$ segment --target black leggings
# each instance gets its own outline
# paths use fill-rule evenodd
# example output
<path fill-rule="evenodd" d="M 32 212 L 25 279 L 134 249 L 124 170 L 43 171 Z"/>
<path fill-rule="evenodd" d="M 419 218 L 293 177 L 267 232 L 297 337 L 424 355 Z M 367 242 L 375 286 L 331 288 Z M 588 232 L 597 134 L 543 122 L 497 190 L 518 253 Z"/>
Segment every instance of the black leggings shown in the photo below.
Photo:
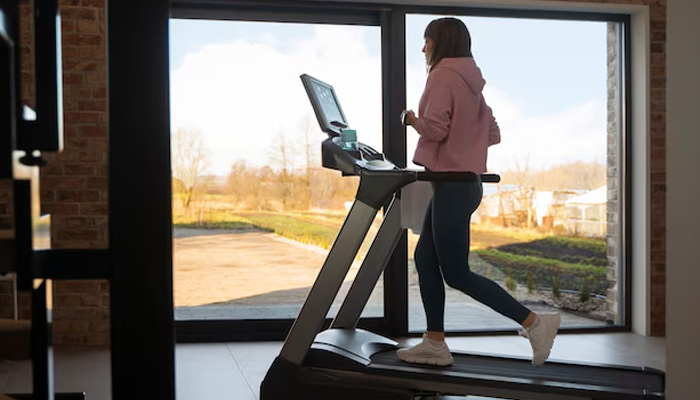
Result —
<path fill-rule="evenodd" d="M 426 213 L 419 240 L 416 246 L 414 257 L 419 277 L 420 291 L 426 315 L 428 331 L 444 332 L 445 289 L 443 282 L 461 291 L 521 325 L 531 311 L 523 306 L 500 286 L 494 282 L 471 271 L 468 262 L 470 239 L 470 218 L 481 202 L 483 191 L 481 180 L 476 182 L 433 182 L 433 196 Z"/>

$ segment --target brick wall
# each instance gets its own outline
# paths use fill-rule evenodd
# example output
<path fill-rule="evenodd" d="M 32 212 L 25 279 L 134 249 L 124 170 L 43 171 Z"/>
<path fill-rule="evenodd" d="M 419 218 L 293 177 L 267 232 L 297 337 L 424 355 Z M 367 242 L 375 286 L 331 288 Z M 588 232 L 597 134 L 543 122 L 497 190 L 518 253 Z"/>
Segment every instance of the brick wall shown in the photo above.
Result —
<path fill-rule="evenodd" d="M 12 180 L 0 179 L 0 239 L 11 237 L 13 228 L 12 199 Z M 15 299 L 13 290 L 14 286 L 11 281 L 0 279 L 0 318 L 14 318 L 14 313 Z"/>
<path fill-rule="evenodd" d="M 621 47 L 619 41 L 620 24 L 615 23 L 608 23 L 607 30 L 607 96 L 607 187 L 608 197 L 606 217 L 607 227 L 606 239 L 607 245 L 607 271 L 608 289 L 606 293 L 607 308 L 606 319 L 619 325 L 622 321 L 619 311 L 619 274 L 621 250 L 619 245 L 621 236 L 619 190 L 620 156 L 620 123 L 621 119 L 619 103 L 621 99 L 619 91 L 620 78 L 620 65 L 619 60 Z"/>
<path fill-rule="evenodd" d="M 13 229 L 12 198 L 12 180 L 0 179 L 0 230 L 8 230 Z"/>
<path fill-rule="evenodd" d="M 49 164 L 41 170 L 41 194 L 42 212 L 52 214 L 52 248 L 108 248 L 107 137 L 107 107 L 105 41 L 105 0 L 61 0 L 64 110 L 64 151 L 59 154 L 44 154 Z M 54 311 L 54 343 L 61 345 L 97 345 L 104 346 L 109 344 L 109 289 L 107 281 L 70 281 L 55 283 Z M 30 106 L 34 104 L 32 32 L 31 21 L 32 11 L 29 0 L 22 0 L 20 6 L 22 99 Z M 0 219 L 3 219 L 3 199 L 11 196 L 11 186 L 0 185 Z M 27 317 L 28 299 L 26 295 L 20 298 L 20 317 Z M 0 310 L 1 315 L 8 310 Z"/>
<path fill-rule="evenodd" d="M 42 170 L 41 191 L 43 212 L 51 213 L 53 244 L 54 248 L 104 248 L 108 247 L 107 204 L 107 129 L 105 41 L 105 0 L 61 0 L 63 32 L 64 103 L 65 111 L 65 148 L 62 154 L 46 156 L 50 164 Z M 651 74 L 651 213 L 651 318 L 652 335 L 665 335 L 665 197 L 666 193 L 665 156 L 665 56 L 666 0 L 586 0 L 586 2 L 637 4 L 649 5 L 651 10 Z M 106 346 L 109 342 L 109 288 L 107 282 L 99 281 L 57 282 L 54 309 L 55 344 L 90 345 Z M 25 83 L 21 94 L 31 103 L 33 89 L 31 85 L 30 31 L 22 27 L 22 77 Z M 0 222 L 7 219 L 10 211 L 6 204 L 11 195 L 11 186 L 0 182 Z M 26 24 L 32 14 L 24 0 L 22 7 L 22 18 Z"/>
<path fill-rule="evenodd" d="M 651 334 L 655 336 L 664 336 L 666 328 L 666 177 L 666 4 L 667 0 L 649 0 L 651 11 L 651 101 L 650 146 L 651 158 L 650 162 L 651 174 L 650 224 L 651 238 L 651 300 Z"/>
<path fill-rule="evenodd" d="M 52 239 L 54 248 L 108 248 L 108 210 L 107 117 L 105 7 L 105 0 L 61 0 L 63 46 L 64 104 L 64 152 L 48 156 L 49 165 L 43 169 L 41 182 L 42 210 L 52 215 Z M 70 282 L 56 282 L 54 304 L 54 341 L 58 344 L 105 346 L 109 344 L 109 287 L 107 281 L 74 281 Z"/>

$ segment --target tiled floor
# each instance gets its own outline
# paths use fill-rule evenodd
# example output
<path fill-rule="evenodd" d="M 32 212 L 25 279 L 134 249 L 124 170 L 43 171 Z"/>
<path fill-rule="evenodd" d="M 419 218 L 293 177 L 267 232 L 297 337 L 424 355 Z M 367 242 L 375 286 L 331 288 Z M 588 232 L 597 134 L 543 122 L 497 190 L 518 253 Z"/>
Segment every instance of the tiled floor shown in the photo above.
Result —
<path fill-rule="evenodd" d="M 176 384 L 178 400 L 254 400 L 258 398 L 259 386 L 269 366 L 281 348 L 281 342 L 244 343 L 180 344 L 176 346 Z M 607 334 L 567 334 L 558 336 L 551 358 L 562 360 L 650 367 L 665 370 L 665 343 L 663 338 L 649 338 L 627 333 Z M 58 348 L 55 352 L 55 376 L 56 390 L 66 392 L 85 391 L 89 400 L 110 400 L 110 360 L 108 350 L 83 351 L 77 352 Z M 455 350 L 506 355 L 526 356 L 530 355 L 529 342 L 517 336 L 505 337 L 491 337 L 449 338 L 448 343 Z M 0 393 L 27 392 L 30 388 L 30 362 L 0 362 Z"/>

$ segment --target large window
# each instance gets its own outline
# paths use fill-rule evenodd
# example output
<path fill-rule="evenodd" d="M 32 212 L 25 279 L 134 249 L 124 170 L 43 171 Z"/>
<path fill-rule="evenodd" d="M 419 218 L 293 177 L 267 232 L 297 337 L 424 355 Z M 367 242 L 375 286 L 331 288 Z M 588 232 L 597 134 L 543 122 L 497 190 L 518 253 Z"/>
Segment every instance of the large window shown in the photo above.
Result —
<path fill-rule="evenodd" d="M 321 167 L 320 143 L 326 136 L 320 129 L 300 79 L 305 73 L 332 84 L 341 100 L 346 116 L 362 141 L 381 150 L 381 72 L 379 27 L 260 22 L 173 19 L 171 23 L 171 86 L 175 315 L 178 320 L 245 319 L 292 319 L 297 315 L 354 198 L 358 180 Z M 379 316 L 383 314 L 381 291 L 375 292 L 363 316 Z M 341 292 L 347 290 L 369 244 L 365 244 Z"/>
<path fill-rule="evenodd" d="M 485 184 L 483 201 L 471 221 L 471 269 L 496 281 L 534 311 L 560 310 L 564 329 L 629 327 L 629 180 L 626 53 L 626 17 L 620 15 L 361 4 L 322 2 L 312 6 L 305 2 L 213 2 L 198 0 L 182 5 L 175 1 L 170 25 L 175 305 L 179 328 L 201 320 L 244 320 L 236 338 L 244 337 L 251 327 L 269 329 L 266 320 L 275 320 L 273 337 L 282 339 L 302 305 L 353 201 L 358 180 L 321 167 L 319 149 L 325 135 L 320 131 L 299 76 L 306 73 L 333 85 L 357 139 L 387 153 L 390 159 L 411 168 L 418 135 L 411 127 L 403 131 L 397 116 L 404 107 L 416 110 L 428 74 L 422 49 L 424 29 L 432 19 L 453 14 L 464 21 L 471 32 L 473 55 L 486 81 L 484 95 L 501 128 L 502 142 L 489 150 L 488 169 L 502 177 L 500 184 Z M 375 288 L 363 316 L 370 327 L 402 334 L 426 329 L 413 254 L 418 235 L 410 230 Z M 448 331 L 460 332 L 512 330 L 518 325 L 448 286 L 445 323 Z M 333 314 L 356 272 L 381 220 L 380 212 L 329 316 Z"/>
<path fill-rule="evenodd" d="M 471 31 L 473 55 L 486 81 L 484 97 L 493 110 L 501 130 L 502 142 L 489 150 L 488 169 L 502 176 L 500 184 L 484 184 L 484 197 L 471 222 L 471 247 L 470 266 L 475 272 L 492 278 L 534 311 L 559 310 L 563 315 L 562 327 L 589 327 L 621 323 L 616 277 L 621 276 L 618 189 L 620 185 L 620 76 L 618 23 L 484 17 L 460 17 Z M 496 330 L 518 327 L 513 322 L 454 289 L 447 288 L 446 330 Z M 424 29 L 431 20 L 442 16 L 409 14 L 406 19 L 406 45 L 407 105 L 416 110 L 427 76 L 424 56 L 421 52 Z M 421 331 L 425 325 L 413 255 L 418 236 L 409 232 L 409 329 Z M 407 155 L 410 165 L 418 135 L 410 127 L 407 131 Z"/>

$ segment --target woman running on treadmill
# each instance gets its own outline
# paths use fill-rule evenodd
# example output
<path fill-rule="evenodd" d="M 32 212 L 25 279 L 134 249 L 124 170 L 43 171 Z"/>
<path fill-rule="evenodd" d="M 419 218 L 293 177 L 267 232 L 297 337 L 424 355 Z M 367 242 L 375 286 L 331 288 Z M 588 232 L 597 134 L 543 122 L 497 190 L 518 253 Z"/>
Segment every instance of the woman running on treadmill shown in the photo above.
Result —
<path fill-rule="evenodd" d="M 470 217 L 480 204 L 483 194 L 482 182 L 432 182 L 433 196 L 426 213 L 419 240 L 416 246 L 414 256 L 427 323 L 427 330 L 421 343 L 411 348 L 398 349 L 397 356 L 407 362 L 447 366 L 454 361 L 445 341 L 444 320 L 445 292 L 444 283 L 461 291 L 521 325 L 523 329 L 520 334 L 529 339 L 533 350 L 532 365 L 542 365 L 548 357 L 560 324 L 560 315 L 556 313 L 534 313 L 522 305 L 496 283 L 471 271 L 468 263 L 470 232 Z M 429 23 L 424 34 L 425 43 L 423 49 L 429 71 L 425 88 L 419 103 L 418 116 L 406 109 L 401 115 L 402 121 L 416 130 L 420 136 L 412 162 L 432 171 L 452 171 L 485 173 L 488 147 L 500 142 L 500 131 L 490 107 L 486 104 L 482 92 L 485 82 L 472 56 L 470 35 L 464 23 L 456 18 L 440 18 Z"/>

